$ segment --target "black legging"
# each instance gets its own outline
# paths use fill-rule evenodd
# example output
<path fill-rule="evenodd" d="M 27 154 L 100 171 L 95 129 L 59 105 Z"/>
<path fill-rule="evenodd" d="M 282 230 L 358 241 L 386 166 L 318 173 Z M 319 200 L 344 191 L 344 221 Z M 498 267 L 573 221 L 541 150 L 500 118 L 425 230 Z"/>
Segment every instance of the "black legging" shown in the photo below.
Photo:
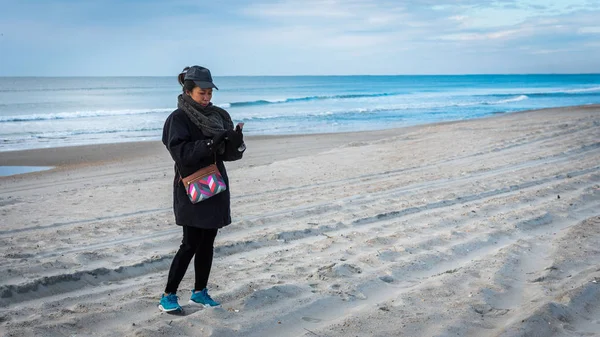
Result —
<path fill-rule="evenodd" d="M 194 290 L 199 291 L 206 288 L 212 264 L 213 256 L 213 245 L 218 229 L 204 229 L 185 226 L 183 226 L 183 236 L 182 243 L 172 262 L 169 273 L 167 286 L 164 293 L 171 294 L 175 294 L 181 281 L 182 280 L 193 257 L 195 256 L 194 266 L 195 270 L 195 286 Z"/>

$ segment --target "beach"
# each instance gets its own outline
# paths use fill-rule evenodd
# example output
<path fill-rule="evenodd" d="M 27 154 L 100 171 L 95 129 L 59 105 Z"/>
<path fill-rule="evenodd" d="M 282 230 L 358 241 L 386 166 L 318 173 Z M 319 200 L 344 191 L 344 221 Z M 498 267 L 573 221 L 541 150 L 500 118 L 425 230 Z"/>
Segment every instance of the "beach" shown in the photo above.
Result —
<path fill-rule="evenodd" d="M 161 143 L 153 141 L 1 152 L 1 166 L 53 166 L 51 170 L 0 178 L 0 253 L 3 272 L 0 277 L 0 336 L 600 336 L 600 104 L 493 115 L 489 117 L 373 131 L 304 135 L 251 136 L 246 139 L 248 149 L 242 161 L 226 163 L 230 180 L 233 223 L 219 231 L 215 244 L 215 258 L 208 286 L 214 298 L 222 303 L 221 308 L 201 308 L 187 305 L 193 281 L 192 263 L 178 293 L 185 314 L 176 316 L 159 312 L 157 305 L 167 279 L 168 268 L 181 240 L 182 228 L 174 224 L 172 205 L 173 161 Z"/>

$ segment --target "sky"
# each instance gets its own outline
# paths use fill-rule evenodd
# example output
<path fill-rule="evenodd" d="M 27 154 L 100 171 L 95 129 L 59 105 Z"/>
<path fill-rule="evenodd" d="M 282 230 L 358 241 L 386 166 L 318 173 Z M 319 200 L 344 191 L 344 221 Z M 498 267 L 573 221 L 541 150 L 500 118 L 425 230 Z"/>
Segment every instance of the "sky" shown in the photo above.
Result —
<path fill-rule="evenodd" d="M 0 76 L 172 76 L 188 65 L 198 64 L 209 68 L 215 76 L 248 75 L 346 75 L 568 73 L 600 73 L 600 0 L 406 0 L 256 0 L 252 1 L 132 0 L 0 0 Z"/>

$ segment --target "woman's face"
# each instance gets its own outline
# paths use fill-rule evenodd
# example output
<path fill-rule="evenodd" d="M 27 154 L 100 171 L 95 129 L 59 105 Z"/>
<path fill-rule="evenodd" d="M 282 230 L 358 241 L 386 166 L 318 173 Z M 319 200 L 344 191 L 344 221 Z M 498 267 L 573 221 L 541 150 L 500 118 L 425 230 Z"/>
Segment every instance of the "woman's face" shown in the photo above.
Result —
<path fill-rule="evenodd" d="M 210 102 L 212 97 L 213 88 L 203 89 L 198 87 L 194 87 L 194 88 L 190 93 L 188 90 L 188 95 L 196 102 L 203 106 L 207 106 Z"/>

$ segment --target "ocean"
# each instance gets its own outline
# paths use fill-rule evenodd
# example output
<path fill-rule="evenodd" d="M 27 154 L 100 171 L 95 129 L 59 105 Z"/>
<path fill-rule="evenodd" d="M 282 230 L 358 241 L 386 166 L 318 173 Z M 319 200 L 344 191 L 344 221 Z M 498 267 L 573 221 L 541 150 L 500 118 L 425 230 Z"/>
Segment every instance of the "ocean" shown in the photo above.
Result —
<path fill-rule="evenodd" d="M 600 103 L 600 74 L 578 75 L 494 75 L 434 76 L 333 76 L 215 77 L 214 81 L 220 90 L 214 92 L 213 103 L 228 110 L 235 122 L 245 122 L 245 135 L 276 135 L 373 130 L 455 120 L 462 120 L 532 109 Z M 175 76 L 168 77 L 22 78 L 0 78 L 0 151 L 91 144 L 154 140 L 160 140 L 164 120 L 176 108 L 176 99 L 181 90 Z"/>

